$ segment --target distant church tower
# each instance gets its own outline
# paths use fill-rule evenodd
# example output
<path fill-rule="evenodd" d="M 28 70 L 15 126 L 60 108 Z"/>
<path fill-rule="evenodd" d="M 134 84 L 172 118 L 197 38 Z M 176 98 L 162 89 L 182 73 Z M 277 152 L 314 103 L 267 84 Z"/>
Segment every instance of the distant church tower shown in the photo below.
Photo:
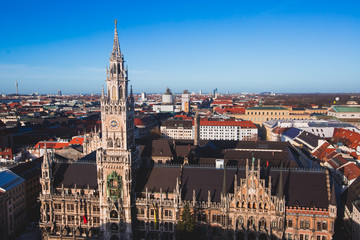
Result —
<path fill-rule="evenodd" d="M 109 239 L 113 240 L 122 239 L 132 239 L 131 214 L 131 210 L 133 198 L 132 194 L 133 192 L 135 175 L 140 164 L 139 155 L 139 151 L 135 145 L 134 130 L 134 99 L 131 90 L 128 96 L 128 72 L 124 65 L 124 55 L 121 53 L 117 30 L 117 22 L 115 19 L 115 28 L 113 48 L 110 58 L 110 66 L 107 70 L 107 78 L 106 80 L 107 94 L 103 91 L 101 100 L 102 140 L 102 147 L 97 152 L 97 163 L 98 181 L 100 196 L 100 223 L 101 239 Z"/>

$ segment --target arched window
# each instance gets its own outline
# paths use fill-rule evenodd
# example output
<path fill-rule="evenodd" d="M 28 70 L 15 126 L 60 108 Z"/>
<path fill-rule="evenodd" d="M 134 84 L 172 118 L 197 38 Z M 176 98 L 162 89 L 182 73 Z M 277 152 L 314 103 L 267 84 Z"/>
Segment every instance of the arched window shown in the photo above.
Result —
<path fill-rule="evenodd" d="M 250 217 L 248 220 L 248 227 L 250 227 L 254 225 L 255 224 L 255 220 L 254 217 Z"/>
<path fill-rule="evenodd" d="M 325 220 L 322 224 L 322 229 L 324 230 L 328 230 L 327 222 Z"/>
<path fill-rule="evenodd" d="M 238 229 L 242 228 L 244 223 L 244 219 L 240 216 L 237 220 L 237 224 L 236 222 L 237 226 L 237 230 Z"/>
<path fill-rule="evenodd" d="M 117 233 L 118 229 L 118 225 L 116 223 L 112 223 L 110 227 L 111 231 L 116 231 Z"/>
<path fill-rule="evenodd" d="M 249 201 L 248 206 L 249 210 L 251 207 L 251 203 Z"/>
<path fill-rule="evenodd" d="M 110 218 L 118 218 L 118 214 L 116 210 L 112 210 L 110 213 Z"/>
<path fill-rule="evenodd" d="M 280 230 L 284 229 L 283 228 L 283 221 L 280 217 L 279 222 L 279 224 L 278 225 Z"/>
<path fill-rule="evenodd" d="M 123 90 L 121 86 L 120 86 L 119 90 L 120 94 L 119 92 L 120 98 L 121 100 L 123 97 Z"/>
<path fill-rule="evenodd" d="M 300 227 L 301 229 L 305 229 L 305 224 L 304 220 L 300 220 Z"/>
<path fill-rule="evenodd" d="M 114 235 L 109 239 L 112 240 L 118 240 L 120 239 L 116 236 Z"/>
<path fill-rule="evenodd" d="M 116 89 L 114 85 L 112 88 L 112 99 L 115 100 L 117 99 L 116 93 Z"/>
<path fill-rule="evenodd" d="M 109 138 L 108 141 L 108 147 L 113 147 L 113 142 L 111 138 Z"/>
<path fill-rule="evenodd" d="M 275 221 L 274 219 L 271 223 L 271 227 L 274 229 L 276 229 L 277 225 L 276 219 Z"/>
<path fill-rule="evenodd" d="M 322 228 L 322 224 L 319 220 L 317 223 L 317 230 L 320 231 L 321 231 Z"/>
<path fill-rule="evenodd" d="M 266 226 L 266 222 L 265 218 L 261 218 L 259 222 L 259 226 L 260 230 L 261 228 L 265 228 Z"/>

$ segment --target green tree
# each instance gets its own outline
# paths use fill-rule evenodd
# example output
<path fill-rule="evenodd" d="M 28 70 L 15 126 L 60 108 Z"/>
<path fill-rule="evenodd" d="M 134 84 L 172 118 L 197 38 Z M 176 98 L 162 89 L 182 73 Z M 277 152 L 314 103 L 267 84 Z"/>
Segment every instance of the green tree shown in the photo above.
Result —
<path fill-rule="evenodd" d="M 177 226 L 177 238 L 180 239 L 195 239 L 197 235 L 195 231 L 195 224 L 196 226 L 195 218 L 194 214 L 190 211 L 190 208 L 188 204 L 186 203 L 181 214 L 181 218 Z"/>

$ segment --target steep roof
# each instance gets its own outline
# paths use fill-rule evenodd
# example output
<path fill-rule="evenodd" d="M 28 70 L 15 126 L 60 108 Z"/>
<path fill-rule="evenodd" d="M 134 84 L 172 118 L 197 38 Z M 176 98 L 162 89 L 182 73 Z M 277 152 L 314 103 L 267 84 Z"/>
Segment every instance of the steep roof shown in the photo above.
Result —
<path fill-rule="evenodd" d="M 360 134 L 356 132 L 349 130 L 340 128 L 336 128 L 334 131 L 334 133 L 333 138 L 337 141 L 342 141 L 346 146 L 350 148 L 357 149 L 358 146 L 360 146 Z"/>
<path fill-rule="evenodd" d="M 96 164 L 90 163 L 54 163 L 53 167 L 54 181 L 54 187 L 61 187 L 62 183 L 67 188 L 72 188 L 76 185 L 77 188 L 87 188 L 88 184 L 91 189 L 97 189 L 97 169 Z"/>
<path fill-rule="evenodd" d="M 150 140 L 146 142 L 142 149 L 141 156 L 154 157 L 166 157 L 171 158 L 173 155 L 169 144 L 169 140 L 165 139 L 158 139 L 154 140 Z"/>
<path fill-rule="evenodd" d="M 145 192 L 147 187 L 149 192 L 160 192 L 160 187 L 164 193 L 167 192 L 172 193 L 176 186 L 176 181 L 177 177 L 180 181 L 180 173 L 181 171 L 180 166 L 172 166 L 168 167 L 164 165 L 156 165 L 152 168 L 141 168 L 138 176 L 136 190 L 138 192 Z"/>
<path fill-rule="evenodd" d="M 297 138 L 298 139 L 300 140 L 304 143 L 312 148 L 316 148 L 318 146 L 318 142 L 320 138 L 317 136 L 313 134 L 309 133 L 305 131 L 304 131 L 298 135 Z"/>
<path fill-rule="evenodd" d="M 280 188 L 285 196 L 287 206 L 311 207 L 328 208 L 329 201 L 327 189 L 326 172 L 322 170 L 315 170 L 281 169 L 261 168 L 261 178 L 265 180 L 267 186 L 269 177 L 271 175 L 272 183 L 272 195 L 275 196 Z M 193 166 L 184 165 L 181 176 L 182 188 L 182 199 L 190 201 L 193 199 L 193 190 L 195 190 L 195 196 L 197 201 L 207 201 L 208 197 L 208 191 L 210 191 L 211 201 L 218 202 L 221 200 L 221 193 L 223 189 L 224 169 L 216 169 L 215 167 Z M 167 166 L 155 165 L 153 168 L 139 174 L 139 181 L 141 184 L 136 191 L 144 192 L 147 186 L 149 192 L 159 192 L 161 187 L 164 191 L 172 192 L 176 186 L 176 178 L 180 177 L 181 166 Z M 241 178 L 245 178 L 245 168 L 239 168 L 229 167 L 225 169 L 226 175 L 225 188 L 228 193 L 233 193 L 233 184 L 236 173 L 239 185 Z M 281 172 L 283 176 L 282 185 L 279 189 L 280 176 Z"/>
<path fill-rule="evenodd" d="M 360 168 L 352 162 L 348 164 L 346 164 L 338 169 L 346 178 L 350 181 L 359 177 L 360 175 Z"/>
<path fill-rule="evenodd" d="M 41 165 L 34 161 L 26 161 L 28 162 L 18 164 L 10 169 L 11 171 L 20 176 L 26 180 L 30 179 L 34 177 L 42 175 L 41 174 Z"/>

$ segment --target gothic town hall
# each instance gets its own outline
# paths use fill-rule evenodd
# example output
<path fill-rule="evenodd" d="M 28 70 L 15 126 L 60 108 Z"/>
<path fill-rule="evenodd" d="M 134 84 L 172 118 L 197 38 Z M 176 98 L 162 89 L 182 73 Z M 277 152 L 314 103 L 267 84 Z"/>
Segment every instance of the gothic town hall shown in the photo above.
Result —
<path fill-rule="evenodd" d="M 196 229 L 206 239 L 237 239 L 260 240 L 273 239 L 330 240 L 333 234 L 337 208 L 334 190 L 326 170 L 312 170 L 281 166 L 275 167 L 263 162 L 262 157 L 250 157 L 241 165 L 231 164 L 230 159 L 235 159 L 243 151 L 235 151 L 238 145 L 246 145 L 247 152 L 255 152 L 259 142 L 244 142 L 232 143 L 233 157 L 229 153 L 220 165 L 201 164 L 198 160 L 201 154 L 217 144 L 223 145 L 227 143 L 202 142 L 197 139 L 191 143 L 185 143 L 187 151 L 186 160 L 181 164 L 155 163 L 143 155 L 144 150 L 135 142 L 134 129 L 134 100 L 132 89 L 128 89 L 128 70 L 124 63 L 124 56 L 121 51 L 115 22 L 114 42 L 106 78 L 106 91 L 103 90 L 101 98 L 101 147 L 91 154 L 92 158 L 68 163 L 56 161 L 50 151 L 43 156 L 41 183 L 42 189 L 40 197 L 41 205 L 41 227 L 44 239 L 106 239 L 110 240 L 131 239 L 174 239 L 179 238 L 176 231 L 185 206 L 195 215 Z M 267 143 L 262 143 L 261 154 L 265 154 Z M 153 141 L 152 150 L 160 141 Z M 175 143 L 171 143 L 175 150 Z"/>

